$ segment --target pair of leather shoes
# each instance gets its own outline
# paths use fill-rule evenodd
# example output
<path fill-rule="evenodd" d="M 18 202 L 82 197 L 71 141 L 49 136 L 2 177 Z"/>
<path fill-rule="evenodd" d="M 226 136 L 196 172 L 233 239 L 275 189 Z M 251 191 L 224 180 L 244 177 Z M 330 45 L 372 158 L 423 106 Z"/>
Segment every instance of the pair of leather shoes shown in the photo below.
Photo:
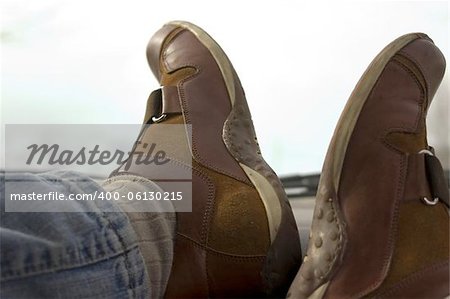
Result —
<path fill-rule="evenodd" d="M 445 63 L 442 53 L 425 34 L 408 34 L 392 42 L 376 57 L 359 82 L 350 98 L 338 124 L 327 154 L 318 190 L 308 250 L 302 265 L 299 235 L 291 208 L 278 177 L 262 158 L 243 89 L 233 66 L 219 45 L 201 28 L 186 22 L 171 22 L 160 29 L 150 40 L 147 51 L 149 65 L 162 87 L 150 96 L 142 129 L 137 144 L 167 143 L 172 150 L 167 154 L 178 166 L 192 172 L 192 212 L 178 212 L 173 265 L 165 295 L 169 298 L 243 297 L 342 298 L 379 297 L 403 297 L 438 298 L 448 296 L 449 266 L 449 233 L 448 188 L 440 163 L 427 143 L 425 120 L 427 110 L 443 76 Z M 111 175 L 133 173 L 159 182 L 154 172 L 134 162 L 132 153 L 130 160 Z M 162 126 L 170 124 L 186 125 L 188 137 L 161 136 L 158 132 Z M 133 153 L 140 152 L 138 144 Z"/>

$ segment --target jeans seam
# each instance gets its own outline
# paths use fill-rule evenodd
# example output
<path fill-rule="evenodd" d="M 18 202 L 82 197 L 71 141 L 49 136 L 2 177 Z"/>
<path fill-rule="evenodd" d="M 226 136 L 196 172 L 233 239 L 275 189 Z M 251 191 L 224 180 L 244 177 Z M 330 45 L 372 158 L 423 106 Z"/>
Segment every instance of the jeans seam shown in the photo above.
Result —
<path fill-rule="evenodd" d="M 124 265 L 127 272 L 128 278 L 128 283 L 127 288 L 131 291 L 133 299 L 135 296 L 135 289 L 132 285 L 132 279 L 134 283 L 135 282 L 134 280 L 135 278 L 131 269 L 132 266 L 129 258 L 127 254 L 124 257 Z M 103 211 L 102 214 L 102 218 L 106 220 L 108 223 L 109 228 L 112 229 L 121 245 L 123 251 L 127 250 L 126 249 L 126 245 L 125 242 L 122 237 L 114 226 L 112 222 Z M 137 243 L 135 247 L 138 247 Z"/>
<path fill-rule="evenodd" d="M 140 250 L 137 243 L 123 251 L 117 252 L 113 254 L 109 255 L 105 255 L 99 259 L 91 260 L 90 262 L 77 264 L 76 265 L 72 265 L 66 268 L 63 267 L 55 269 L 56 268 L 47 268 L 43 271 L 28 272 L 27 275 L 18 276 L 10 275 L 6 275 L 2 274 L 0 281 L 4 282 L 36 276 L 50 273 L 55 272 L 63 271 L 67 271 L 93 265 L 104 262 L 113 258 L 119 257 L 123 255 L 128 255 L 130 251 L 136 250 Z M 14 271 L 13 269 L 9 271 Z"/>

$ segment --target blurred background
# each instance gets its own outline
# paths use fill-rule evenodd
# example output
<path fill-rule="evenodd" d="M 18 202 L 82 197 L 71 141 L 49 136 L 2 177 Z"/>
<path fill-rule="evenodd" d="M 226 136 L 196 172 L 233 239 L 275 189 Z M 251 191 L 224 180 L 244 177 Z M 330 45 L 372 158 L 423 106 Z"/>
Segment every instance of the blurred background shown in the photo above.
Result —
<path fill-rule="evenodd" d="M 20 123 L 25 124 L 136 124 L 142 121 L 147 96 L 159 86 L 148 68 L 145 56 L 146 44 L 152 34 L 168 21 L 180 19 L 195 23 L 209 32 L 228 54 L 243 83 L 264 157 L 280 175 L 320 173 L 325 154 L 336 123 L 350 93 L 367 66 L 377 53 L 392 40 L 406 33 L 418 31 L 428 33 L 449 60 L 449 8 L 447 2 L 374 2 L 226 1 L 122 1 L 92 0 L 88 1 L 44 0 L 37 1 L 13 0 L 1 0 L 1 123 L 4 136 L 4 124 Z M 435 146 L 445 168 L 449 170 L 449 78 L 448 71 L 429 113 L 429 143 Z"/>

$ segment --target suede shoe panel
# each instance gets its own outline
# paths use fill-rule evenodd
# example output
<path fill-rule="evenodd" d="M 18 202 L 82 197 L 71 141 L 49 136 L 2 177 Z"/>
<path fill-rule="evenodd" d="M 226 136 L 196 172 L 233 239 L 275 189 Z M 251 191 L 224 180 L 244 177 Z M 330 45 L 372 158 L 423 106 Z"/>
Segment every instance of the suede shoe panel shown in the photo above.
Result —
<path fill-rule="evenodd" d="M 442 263 L 449 260 L 449 217 L 447 208 L 442 202 L 435 206 L 427 206 L 419 200 L 401 203 L 399 210 L 399 217 L 398 230 L 396 234 L 396 242 L 391 266 L 388 275 L 376 293 L 382 293 L 409 276 L 432 265 Z"/>
<path fill-rule="evenodd" d="M 270 244 L 270 239 L 266 212 L 256 189 L 234 179 L 203 168 L 203 170 L 214 183 L 216 192 L 215 200 L 209 228 L 208 247 L 228 254 L 239 255 L 266 255 Z"/>

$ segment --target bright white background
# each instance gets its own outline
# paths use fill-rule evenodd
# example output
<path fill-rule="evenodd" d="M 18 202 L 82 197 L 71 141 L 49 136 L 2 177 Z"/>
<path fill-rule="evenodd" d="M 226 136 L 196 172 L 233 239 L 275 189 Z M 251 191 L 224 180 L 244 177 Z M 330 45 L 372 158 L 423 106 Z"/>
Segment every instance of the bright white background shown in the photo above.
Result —
<path fill-rule="evenodd" d="M 245 89 L 263 154 L 279 174 L 320 172 L 325 153 L 335 125 L 349 95 L 361 75 L 374 56 L 388 43 L 404 33 L 419 31 L 428 33 L 449 60 L 449 14 L 447 2 L 367 2 L 235 1 L 120 1 L 102 0 L 80 1 L 52 0 L 1 0 L 1 27 L 1 123 L 40 123 L 140 123 L 148 94 L 158 86 L 147 65 L 145 51 L 147 41 L 165 22 L 176 19 L 188 20 L 202 27 L 219 42 L 230 58 L 240 76 Z M 449 79 L 447 74 L 429 114 L 431 144 L 435 145 L 448 169 L 449 129 L 448 117 Z"/>

